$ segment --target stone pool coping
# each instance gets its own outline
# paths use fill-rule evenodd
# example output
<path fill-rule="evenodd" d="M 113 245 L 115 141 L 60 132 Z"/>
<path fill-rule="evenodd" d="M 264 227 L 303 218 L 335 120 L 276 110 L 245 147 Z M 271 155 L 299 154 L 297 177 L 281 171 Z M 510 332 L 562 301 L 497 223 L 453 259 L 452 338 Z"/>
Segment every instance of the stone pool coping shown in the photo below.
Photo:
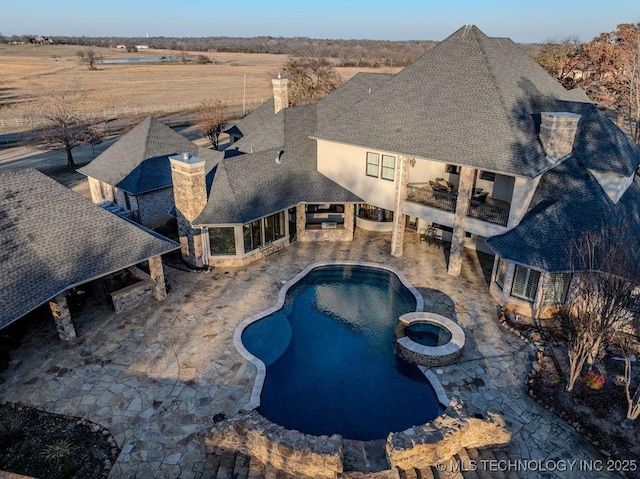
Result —
<path fill-rule="evenodd" d="M 449 364 L 453 361 L 460 355 L 465 344 L 465 334 L 461 327 L 449 318 L 438 314 L 426 312 L 412 312 L 400 316 L 399 321 L 402 327 L 397 330 L 396 346 L 399 354 L 406 360 L 415 364 L 431 367 L 436 366 L 443 366 Z M 416 323 L 424 323 L 437 325 L 447 330 L 451 333 L 451 339 L 445 344 L 438 346 L 429 346 L 418 343 L 414 341 L 409 337 L 404 335 L 404 328 Z"/>
<path fill-rule="evenodd" d="M 419 292 L 399 270 L 389 266 L 369 262 L 349 261 L 331 261 L 310 264 L 291 279 L 285 283 L 279 292 L 277 301 L 275 305 L 242 321 L 234 331 L 233 342 L 237 350 L 245 359 L 254 364 L 257 370 L 256 377 L 249 401 L 243 408 L 246 412 L 260 407 L 260 398 L 266 376 L 266 367 L 264 362 L 249 352 L 242 343 L 242 334 L 245 328 L 251 324 L 281 309 L 284 305 L 287 293 L 291 287 L 302 279 L 314 269 L 326 266 L 358 266 L 384 270 L 395 274 L 406 288 L 413 294 L 416 300 L 416 312 L 421 313 L 424 309 L 424 300 Z M 442 386 L 434 374 L 425 375 L 435 391 L 441 404 L 446 406 L 448 402 Z M 440 389 L 445 398 L 445 402 L 441 401 Z"/>

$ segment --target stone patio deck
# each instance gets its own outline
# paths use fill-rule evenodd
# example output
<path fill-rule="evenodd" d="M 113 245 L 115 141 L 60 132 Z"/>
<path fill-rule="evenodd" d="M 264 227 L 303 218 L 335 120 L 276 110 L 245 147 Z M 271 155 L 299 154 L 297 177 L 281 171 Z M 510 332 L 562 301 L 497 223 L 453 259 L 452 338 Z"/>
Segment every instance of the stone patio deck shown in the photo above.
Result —
<path fill-rule="evenodd" d="M 208 273 L 189 273 L 166 268 L 167 279 L 173 290 L 163 303 L 152 302 L 119 316 L 104 307 L 91 308 L 74 318 L 78 335 L 76 343 L 64 344 L 57 339 L 53 320 L 28 334 L 19 350 L 13 351 L 9 369 L 0 375 L 0 398 L 23 403 L 56 413 L 83 417 L 109 428 L 122 451 L 109 476 L 113 478 L 210 478 L 214 466 L 204 453 L 203 436 L 216 413 L 231 415 L 238 412 L 249 400 L 256 368 L 242 358 L 233 345 L 232 335 L 240 321 L 273 305 L 283 284 L 310 263 L 342 259 L 380 263 L 400 269 L 425 298 L 425 309 L 451 318 L 464 328 L 468 340 L 462 356 L 438 376 L 450 396 L 457 395 L 469 406 L 503 413 L 514 438 L 507 453 L 509 460 L 603 460 L 590 444 L 563 421 L 536 404 L 524 391 L 524 380 L 534 356 L 531 347 L 502 330 L 497 323 L 496 306 L 487 292 L 487 259 L 480 260 L 475 253 L 467 251 L 460 278 L 447 275 L 443 250 L 419 242 L 416 234 L 406 233 L 404 256 L 396 259 L 389 254 L 391 235 L 357 230 L 353 243 L 296 243 L 267 259 L 242 268 L 220 268 Z M 619 477 L 572 472 L 532 472 L 517 477 Z"/>

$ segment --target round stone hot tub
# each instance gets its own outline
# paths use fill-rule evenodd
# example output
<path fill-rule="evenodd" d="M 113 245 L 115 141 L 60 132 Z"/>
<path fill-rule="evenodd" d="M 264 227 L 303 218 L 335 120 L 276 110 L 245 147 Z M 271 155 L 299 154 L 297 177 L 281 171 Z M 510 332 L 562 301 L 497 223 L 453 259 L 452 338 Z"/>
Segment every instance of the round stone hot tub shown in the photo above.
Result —
<path fill-rule="evenodd" d="M 395 332 L 394 339 L 396 350 L 401 357 L 409 362 L 419 365 L 429 367 L 446 365 L 451 363 L 461 354 L 465 341 L 464 331 L 454 322 L 443 316 L 434 313 L 420 312 L 403 314 L 399 319 L 399 324 Z"/>

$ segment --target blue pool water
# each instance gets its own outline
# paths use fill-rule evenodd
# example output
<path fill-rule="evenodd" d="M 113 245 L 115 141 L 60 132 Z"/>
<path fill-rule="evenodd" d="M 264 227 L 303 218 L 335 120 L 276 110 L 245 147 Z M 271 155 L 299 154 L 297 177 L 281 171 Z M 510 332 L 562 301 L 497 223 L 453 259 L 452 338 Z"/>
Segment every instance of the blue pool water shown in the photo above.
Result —
<path fill-rule="evenodd" d="M 261 397 L 260 413 L 268 419 L 287 428 L 315 435 L 340 433 L 345 438 L 364 440 L 385 438 L 389 432 L 402 430 L 431 420 L 441 413 L 442 409 L 430 384 L 416 366 L 407 363 L 394 353 L 392 338 L 400 315 L 415 310 L 416 299 L 394 274 L 382 269 L 339 265 L 316 268 L 290 289 L 282 309 L 248 326 L 242 334 L 242 341 L 246 348 L 266 364 L 266 377 Z"/>

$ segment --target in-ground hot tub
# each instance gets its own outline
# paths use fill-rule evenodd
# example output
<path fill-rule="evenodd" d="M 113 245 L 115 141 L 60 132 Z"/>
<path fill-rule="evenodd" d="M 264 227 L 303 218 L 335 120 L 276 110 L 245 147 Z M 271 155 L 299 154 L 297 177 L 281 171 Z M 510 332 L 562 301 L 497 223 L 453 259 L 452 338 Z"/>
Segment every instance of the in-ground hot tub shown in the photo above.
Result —
<path fill-rule="evenodd" d="M 394 341 L 397 353 L 405 360 L 418 365 L 429 367 L 447 365 L 454 361 L 461 353 L 465 343 L 464 331 L 454 322 L 443 316 L 434 313 L 422 312 L 402 314 L 399 319 L 399 324 L 395 332 Z"/>

